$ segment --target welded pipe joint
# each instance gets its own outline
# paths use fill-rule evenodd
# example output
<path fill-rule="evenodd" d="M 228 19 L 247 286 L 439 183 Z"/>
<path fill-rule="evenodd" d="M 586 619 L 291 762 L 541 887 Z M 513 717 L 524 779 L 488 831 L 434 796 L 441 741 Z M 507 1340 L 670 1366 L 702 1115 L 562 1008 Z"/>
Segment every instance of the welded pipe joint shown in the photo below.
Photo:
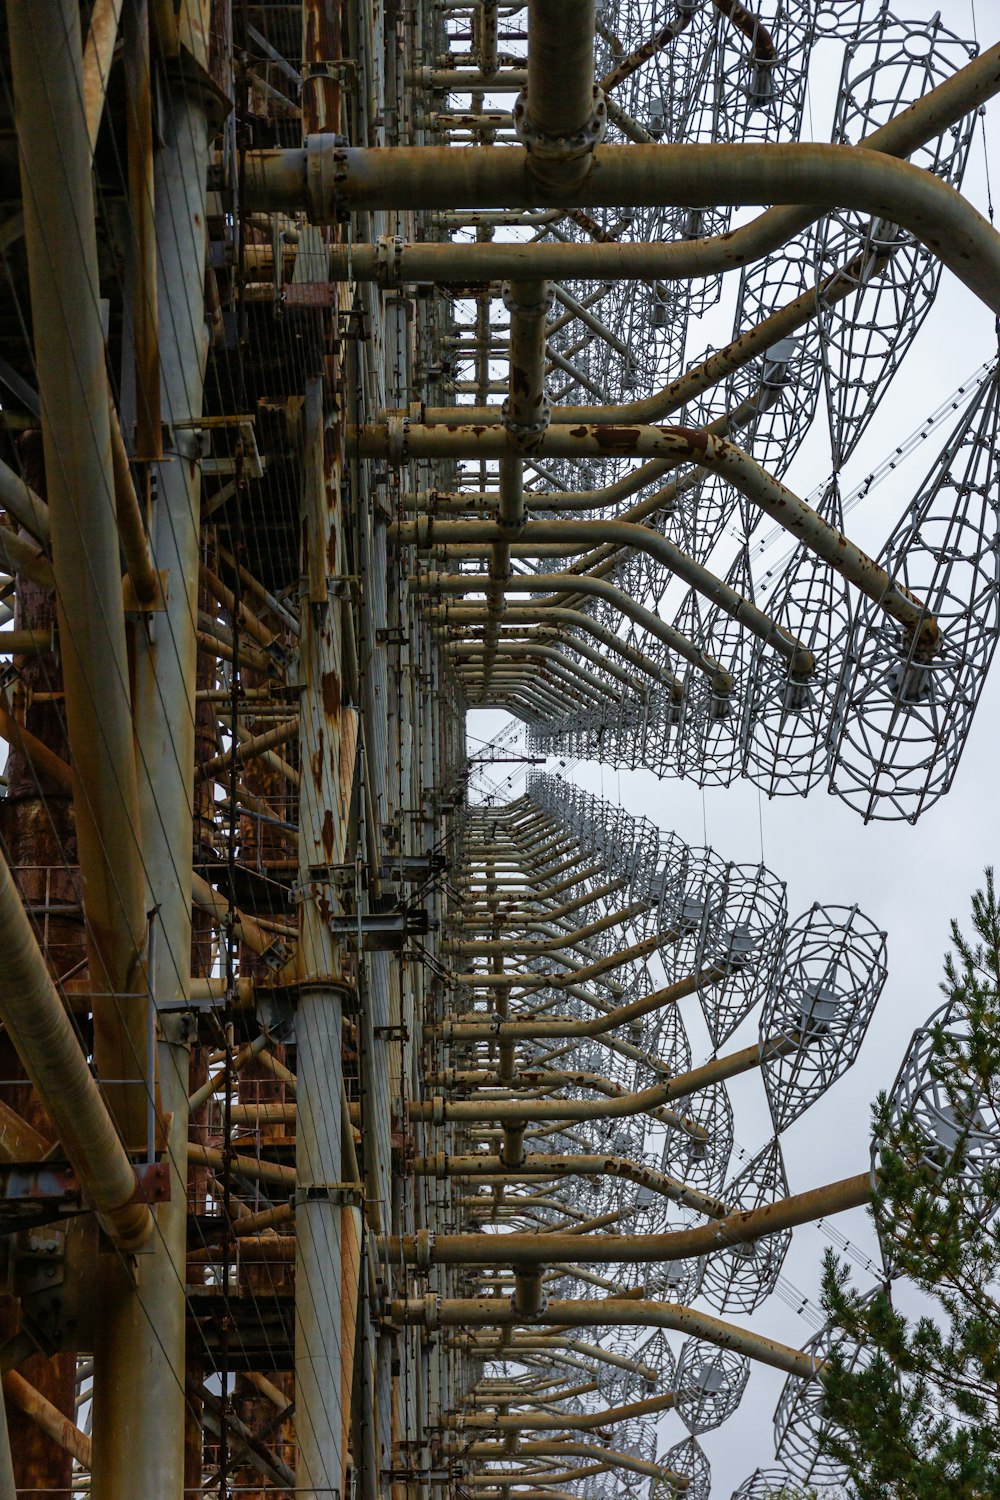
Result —
<path fill-rule="evenodd" d="M 543 132 L 534 125 L 530 116 L 527 85 L 522 88 L 515 102 L 512 112 L 515 134 L 528 153 L 529 170 L 536 173 L 539 166 L 543 169 L 538 175 L 544 177 L 546 169 L 580 161 L 589 156 L 605 137 L 608 120 L 607 104 L 603 91 L 595 84 L 593 90 L 593 102 L 590 116 L 581 128 L 569 135 L 553 136 Z"/>
<path fill-rule="evenodd" d="M 435 1236 L 430 1230 L 418 1230 L 414 1238 L 414 1266 L 417 1271 L 425 1273 L 429 1272 L 433 1263 Z"/>
<path fill-rule="evenodd" d="M 542 1267 L 520 1268 L 515 1267 L 515 1288 L 510 1300 L 511 1308 L 518 1319 L 533 1321 L 543 1316 L 548 1308 L 548 1296 L 543 1283 L 543 1271 Z"/>
<path fill-rule="evenodd" d="M 376 242 L 376 256 L 375 267 L 377 284 L 384 289 L 396 289 L 402 285 L 402 268 L 403 238 L 397 235 L 381 235 Z"/>
<path fill-rule="evenodd" d="M 346 137 L 323 132 L 307 137 L 304 143 L 304 156 L 307 210 L 310 220 L 317 223 L 348 222 L 351 210 L 342 202 L 343 190 L 348 175 L 346 150 L 348 142 Z"/>
<path fill-rule="evenodd" d="M 512 314 L 518 314 L 550 317 L 555 303 L 555 289 L 551 282 L 545 281 L 537 283 L 543 290 L 543 295 L 536 299 L 528 301 L 516 295 L 514 291 L 514 284 L 509 281 L 502 282 L 501 295 L 505 309 Z M 523 281 L 516 284 L 522 288 L 529 287 L 536 283 Z"/>
<path fill-rule="evenodd" d="M 539 413 L 533 422 L 514 421 L 510 415 L 510 397 L 504 399 L 501 409 L 501 419 L 506 432 L 520 444 L 529 443 L 531 439 L 542 436 L 548 428 L 551 418 L 551 404 L 548 398 L 543 395 L 537 409 Z"/>
<path fill-rule="evenodd" d="M 394 413 L 387 420 L 387 460 L 392 467 L 401 467 L 407 462 L 409 429 L 410 424 L 408 416 Z"/>

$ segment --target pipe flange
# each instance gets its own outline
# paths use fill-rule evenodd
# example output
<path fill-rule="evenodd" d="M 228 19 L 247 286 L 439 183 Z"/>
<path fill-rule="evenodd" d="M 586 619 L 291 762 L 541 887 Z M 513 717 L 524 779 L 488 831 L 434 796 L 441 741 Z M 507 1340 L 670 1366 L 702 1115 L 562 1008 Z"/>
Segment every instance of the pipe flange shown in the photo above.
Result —
<path fill-rule="evenodd" d="M 521 89 L 512 111 L 515 134 L 528 153 L 548 162 L 572 162 L 590 154 L 605 136 L 608 120 L 607 103 L 602 90 L 595 83 L 593 91 L 593 104 L 590 118 L 579 131 L 567 136 L 553 136 L 542 133 L 532 123 L 527 112 L 527 86 Z"/>
<path fill-rule="evenodd" d="M 344 223 L 350 219 L 350 209 L 343 200 L 348 178 L 348 142 L 346 137 L 324 133 L 307 136 L 304 142 L 307 210 L 309 221 L 315 224 Z"/>
<path fill-rule="evenodd" d="M 394 467 L 401 467 L 406 464 L 408 457 L 409 417 L 398 414 L 389 415 L 387 422 L 387 460 Z"/>
<path fill-rule="evenodd" d="M 526 302 L 516 298 L 513 293 L 513 284 L 509 281 L 503 281 L 501 288 L 501 295 L 505 309 L 512 314 L 537 315 L 550 316 L 555 306 L 556 296 L 554 286 L 549 282 L 540 283 L 545 289 L 542 297 L 538 300 Z"/>
<path fill-rule="evenodd" d="M 447 1168 L 448 1158 L 446 1152 L 437 1152 L 434 1157 L 434 1175 L 436 1180 L 443 1181 L 447 1179 Z"/>
<path fill-rule="evenodd" d="M 445 1122 L 445 1100 L 443 1096 L 437 1095 L 432 1098 L 431 1105 L 431 1123 L 436 1126 L 442 1126 Z"/>
<path fill-rule="evenodd" d="M 428 1293 L 423 1300 L 423 1327 L 428 1330 L 437 1330 L 440 1325 L 440 1309 L 441 1299 L 438 1294 Z"/>
<path fill-rule="evenodd" d="M 420 1229 L 415 1236 L 414 1259 L 415 1269 L 419 1272 L 426 1273 L 430 1271 L 432 1265 L 435 1236 L 431 1231 Z"/>
<path fill-rule="evenodd" d="M 396 289 L 402 285 L 402 262 L 403 240 L 401 236 L 381 235 L 376 242 L 375 268 L 377 284 L 384 289 Z"/>
<path fill-rule="evenodd" d="M 510 417 L 510 399 L 505 397 L 501 410 L 501 418 L 504 429 L 517 443 L 524 444 L 544 434 L 550 424 L 551 414 L 551 404 L 547 397 L 543 396 L 538 409 L 538 415 L 533 422 L 514 422 Z"/>

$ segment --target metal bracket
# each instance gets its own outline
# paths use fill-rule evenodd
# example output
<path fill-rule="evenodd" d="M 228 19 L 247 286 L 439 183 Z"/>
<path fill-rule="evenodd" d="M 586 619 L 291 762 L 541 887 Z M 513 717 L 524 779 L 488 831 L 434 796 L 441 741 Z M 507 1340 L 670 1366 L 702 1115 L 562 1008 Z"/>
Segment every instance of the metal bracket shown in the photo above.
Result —
<path fill-rule="evenodd" d="M 397 1042 L 405 1044 L 409 1039 L 409 1031 L 405 1025 L 386 1025 L 373 1027 L 373 1035 L 375 1039 L 390 1042 Z"/>
<path fill-rule="evenodd" d="M 345 945 L 361 951 L 401 951 L 409 938 L 427 935 L 431 929 L 431 919 L 426 909 L 418 908 L 385 913 L 372 913 L 331 918 L 328 923 L 332 934 Z"/>
<path fill-rule="evenodd" d="M 136 1188 L 130 1201 L 154 1204 L 170 1200 L 171 1194 L 170 1167 L 167 1161 L 134 1165 Z"/>
<path fill-rule="evenodd" d="M 39 1228 L 24 1231 L 17 1236 L 12 1253 L 12 1292 L 19 1298 L 28 1297 L 36 1293 L 49 1291 L 63 1282 L 65 1274 L 64 1258 L 66 1237 L 62 1231 L 52 1228 Z"/>
<path fill-rule="evenodd" d="M 72 1168 L 67 1165 L 49 1163 L 9 1164 L 0 1164 L 0 1235 L 21 1231 L 28 1232 L 36 1226 L 89 1211 L 83 1199 L 81 1186 Z"/>
<path fill-rule="evenodd" d="M 122 579 L 122 600 L 124 612 L 128 614 L 143 614 L 166 611 L 169 594 L 169 570 L 158 570 L 158 596 L 149 604 L 143 603 L 136 598 L 131 577 L 127 572 Z"/>
<path fill-rule="evenodd" d="M 447 867 L 446 857 L 440 853 L 429 855 L 382 855 L 379 866 L 379 878 L 384 881 L 397 881 L 403 883 L 418 883 L 443 873 Z"/>
<path fill-rule="evenodd" d="M 334 1206 L 362 1206 L 364 1201 L 363 1189 L 356 1183 L 335 1182 L 324 1184 L 313 1184 L 306 1187 L 297 1187 L 291 1195 L 290 1201 L 294 1209 L 312 1202 L 326 1202 Z"/>

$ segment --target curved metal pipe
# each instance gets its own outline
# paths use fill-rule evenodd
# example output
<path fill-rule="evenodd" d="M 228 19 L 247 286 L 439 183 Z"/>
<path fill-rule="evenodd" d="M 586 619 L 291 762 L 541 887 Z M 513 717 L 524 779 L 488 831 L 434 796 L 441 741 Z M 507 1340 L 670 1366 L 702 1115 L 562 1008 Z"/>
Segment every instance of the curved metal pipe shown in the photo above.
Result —
<path fill-rule="evenodd" d="M 74 1027 L 52 980 L 5 858 L 0 854 L 0 1014 L 27 1073 L 43 1101 L 64 1151 L 113 1240 L 121 1249 L 135 1250 L 147 1241 L 153 1231 L 153 1220 L 148 1204 L 136 1200 L 137 1185 L 134 1170 L 82 1050 Z"/>
<path fill-rule="evenodd" d="M 820 1378 L 824 1366 L 813 1356 L 717 1318 L 680 1305 L 655 1301 L 614 1299 L 550 1300 L 544 1317 L 551 1325 L 569 1327 L 615 1326 L 663 1328 L 691 1334 L 723 1348 L 731 1348 L 765 1364 L 810 1381 Z M 429 1327 L 508 1327 L 520 1321 L 512 1307 L 499 1298 L 447 1299 L 432 1297 L 393 1300 L 389 1314 L 395 1324 Z M 501 1241 L 521 1236 L 490 1236 Z"/>
<path fill-rule="evenodd" d="M 629 618 L 712 679 L 714 691 L 721 696 L 728 695 L 733 685 L 732 678 L 709 655 L 656 615 L 641 605 L 623 590 L 603 579 L 562 573 L 550 574 L 512 575 L 506 586 L 507 592 L 549 595 L 555 593 L 591 594 L 608 600 Z M 413 576 L 407 581 L 412 591 L 424 593 L 472 593 L 482 590 L 483 579 L 470 575 L 431 572 Z"/>

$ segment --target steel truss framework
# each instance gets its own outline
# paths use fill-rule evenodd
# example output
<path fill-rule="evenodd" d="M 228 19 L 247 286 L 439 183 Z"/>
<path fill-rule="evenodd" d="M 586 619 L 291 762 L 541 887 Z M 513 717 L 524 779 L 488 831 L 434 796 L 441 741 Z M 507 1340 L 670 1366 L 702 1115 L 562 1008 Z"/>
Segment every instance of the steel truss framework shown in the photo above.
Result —
<path fill-rule="evenodd" d="M 800 796 L 824 782 L 864 818 L 915 818 L 951 787 L 998 638 L 997 365 L 984 367 L 932 430 L 939 454 L 875 558 L 848 536 L 844 471 L 917 336 L 946 270 L 1000 316 L 1000 237 L 961 193 L 979 114 L 1000 89 L 1000 51 L 872 0 L 527 0 L 305 1 L 299 6 L 204 0 L 39 0 L 4 6 L 0 150 L 0 508 L 0 735 L 9 747 L 0 817 L 0 1375 L 0 1498 L 42 1493 L 110 1500 L 268 1494 L 367 1500 L 709 1500 L 712 1473 L 700 1440 L 733 1415 L 759 1362 L 786 1372 L 775 1443 L 733 1498 L 804 1495 L 837 1476 L 823 1451 L 825 1330 L 798 1350 L 746 1322 L 777 1289 L 794 1227 L 866 1203 L 879 1162 L 835 1183 L 788 1184 L 781 1140 L 857 1058 L 886 977 L 886 937 L 849 899 L 789 915 L 783 879 L 634 817 L 543 766 L 549 755 Z M 959 1154 L 971 1196 L 980 1191 L 999 1127 L 982 1080 L 927 1063 L 942 1026 L 960 1059 L 964 1018 L 916 1034 L 891 1098 L 925 1167 Z M 467 710 L 501 708 L 526 727 L 531 774 L 519 796 L 483 799 L 464 737 Z M 756 1073 L 768 1138 L 738 1147 L 726 1081 Z M 830 478 L 806 501 L 784 481 L 818 423 L 828 432 Z M 829 129 L 809 141 L 812 80 L 836 84 Z M 764 516 L 791 551 L 766 573 L 759 557 Z M 712 1058 L 696 1066 L 687 1026 L 699 1011 Z M 731 337 L 698 352 L 735 297 Z M 504 761 L 504 734 L 478 760 Z"/>

